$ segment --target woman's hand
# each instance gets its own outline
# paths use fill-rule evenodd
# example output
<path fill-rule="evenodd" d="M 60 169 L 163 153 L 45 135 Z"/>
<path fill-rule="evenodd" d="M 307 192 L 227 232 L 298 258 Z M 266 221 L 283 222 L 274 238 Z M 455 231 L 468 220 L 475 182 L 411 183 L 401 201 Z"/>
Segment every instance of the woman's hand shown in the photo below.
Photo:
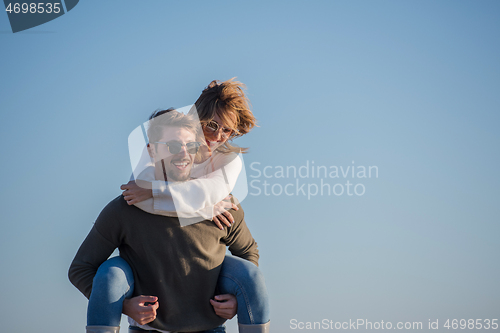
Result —
<path fill-rule="evenodd" d="M 133 205 L 137 203 L 153 197 L 152 190 L 152 186 L 151 182 L 139 180 L 136 181 L 129 181 L 127 184 L 121 185 L 120 189 L 123 190 L 123 195 L 126 202 L 127 200 L 128 205 Z"/>
<path fill-rule="evenodd" d="M 230 201 L 232 197 L 228 196 L 220 202 L 215 205 L 214 206 L 213 220 L 216 225 L 222 230 L 224 229 L 222 223 L 229 227 L 234 223 L 234 218 L 228 210 L 231 209 L 238 210 L 238 208 L 235 204 Z"/>
<path fill-rule="evenodd" d="M 227 319 L 232 319 L 236 315 L 237 311 L 237 300 L 235 296 L 230 294 L 224 294 L 222 295 L 214 296 L 215 300 L 210 300 L 216 314 L 220 317 Z"/>
<path fill-rule="evenodd" d="M 159 307 L 158 298 L 155 296 L 145 296 L 141 295 L 123 301 L 123 305 L 122 312 L 136 321 L 138 324 L 143 325 L 152 322 L 156 317 L 156 311 Z"/>

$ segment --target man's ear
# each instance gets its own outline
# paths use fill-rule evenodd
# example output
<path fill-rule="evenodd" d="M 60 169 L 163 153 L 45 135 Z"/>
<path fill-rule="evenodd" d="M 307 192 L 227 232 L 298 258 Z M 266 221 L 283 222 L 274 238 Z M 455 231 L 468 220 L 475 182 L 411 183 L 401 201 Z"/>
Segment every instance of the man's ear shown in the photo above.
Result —
<path fill-rule="evenodd" d="M 154 148 L 153 147 L 153 146 L 148 143 L 147 145 L 147 149 L 150 157 L 154 160 L 155 158 L 156 153 Z"/>

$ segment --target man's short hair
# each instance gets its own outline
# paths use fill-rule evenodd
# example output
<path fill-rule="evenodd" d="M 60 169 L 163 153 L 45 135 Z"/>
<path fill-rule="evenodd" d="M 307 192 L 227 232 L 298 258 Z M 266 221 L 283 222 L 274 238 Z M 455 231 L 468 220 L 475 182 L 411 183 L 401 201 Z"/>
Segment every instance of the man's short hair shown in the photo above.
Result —
<path fill-rule="evenodd" d="M 147 133 L 149 142 L 154 142 L 159 141 L 163 134 L 165 127 L 179 127 L 187 129 L 195 135 L 197 141 L 204 142 L 203 136 L 199 122 L 196 118 L 191 115 L 187 115 L 177 111 L 170 107 L 169 109 L 156 111 L 150 116 Z"/>

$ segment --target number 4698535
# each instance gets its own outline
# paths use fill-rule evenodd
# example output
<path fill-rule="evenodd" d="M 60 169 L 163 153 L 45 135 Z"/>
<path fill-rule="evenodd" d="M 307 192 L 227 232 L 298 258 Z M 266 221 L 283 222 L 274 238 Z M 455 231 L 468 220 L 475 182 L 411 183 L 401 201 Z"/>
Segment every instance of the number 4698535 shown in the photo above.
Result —
<path fill-rule="evenodd" d="M 470 320 L 462 319 L 451 319 L 453 320 L 448 319 L 445 323 L 443 327 L 450 329 L 488 329 L 496 329 L 499 327 L 497 323 L 498 319 L 469 319 Z"/>
<path fill-rule="evenodd" d="M 15 12 L 15 14 L 20 13 L 29 13 L 33 14 L 37 13 L 41 14 L 42 13 L 49 13 L 47 14 L 53 13 L 58 14 L 61 10 L 60 3 L 13 3 L 15 4 L 9 3 L 5 10 L 9 13 Z"/>

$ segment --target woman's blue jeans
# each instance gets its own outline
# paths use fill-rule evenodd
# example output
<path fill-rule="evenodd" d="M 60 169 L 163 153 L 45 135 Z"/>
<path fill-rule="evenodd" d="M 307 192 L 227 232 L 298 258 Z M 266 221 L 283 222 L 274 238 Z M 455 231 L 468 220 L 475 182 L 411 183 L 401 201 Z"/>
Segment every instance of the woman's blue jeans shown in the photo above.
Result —
<path fill-rule="evenodd" d="M 264 324 L 270 320 L 269 303 L 263 275 L 257 266 L 246 260 L 232 256 L 226 256 L 222 265 L 218 281 L 217 288 L 220 294 L 231 294 L 236 296 L 238 304 L 237 315 L 238 323 L 247 325 L 254 324 Z M 132 296 L 134 287 L 134 280 L 132 270 L 126 261 L 120 257 L 114 257 L 109 259 L 100 266 L 93 280 L 92 292 L 89 300 L 87 316 L 87 326 L 119 326 L 122 312 L 123 300 Z"/>

